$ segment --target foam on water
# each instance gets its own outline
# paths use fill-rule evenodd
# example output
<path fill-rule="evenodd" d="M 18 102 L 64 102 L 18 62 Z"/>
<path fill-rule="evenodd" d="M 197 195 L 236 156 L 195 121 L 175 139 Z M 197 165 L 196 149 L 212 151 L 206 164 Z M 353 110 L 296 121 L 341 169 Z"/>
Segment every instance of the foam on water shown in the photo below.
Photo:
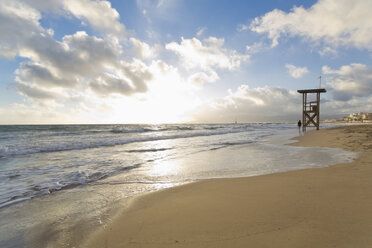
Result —
<path fill-rule="evenodd" d="M 226 125 L 219 124 L 216 125 L 102 125 L 12 126 L 0 126 L 0 173 L 0 207 L 19 202 L 20 199 L 29 199 L 33 197 L 47 194 L 67 188 L 96 181 L 126 171 L 136 168 L 141 165 L 150 162 L 172 158 L 174 156 L 180 157 L 204 151 L 219 149 L 235 145 L 249 144 L 265 136 L 271 135 L 275 129 L 287 129 L 293 127 L 289 125 L 252 124 Z"/>
<path fill-rule="evenodd" d="M 90 128 L 84 125 L 85 129 L 80 126 L 76 126 L 75 130 L 68 126 L 68 133 L 61 127 L 55 129 L 40 129 L 37 125 L 33 133 L 29 127 L 23 132 L 17 129 L 17 132 L 10 128 L 4 128 L 4 126 L 0 126 L 0 135 L 4 136 L 0 144 L 0 157 L 6 157 L 45 152 L 52 152 L 87 149 L 128 144 L 138 142 L 142 142 L 162 140 L 169 140 L 186 138 L 204 136 L 210 136 L 237 133 L 246 133 L 257 127 L 251 127 L 251 124 L 233 126 L 229 125 L 192 125 L 183 126 L 167 125 L 152 127 L 141 127 L 129 125 L 124 127 L 110 125 L 94 126 Z"/>

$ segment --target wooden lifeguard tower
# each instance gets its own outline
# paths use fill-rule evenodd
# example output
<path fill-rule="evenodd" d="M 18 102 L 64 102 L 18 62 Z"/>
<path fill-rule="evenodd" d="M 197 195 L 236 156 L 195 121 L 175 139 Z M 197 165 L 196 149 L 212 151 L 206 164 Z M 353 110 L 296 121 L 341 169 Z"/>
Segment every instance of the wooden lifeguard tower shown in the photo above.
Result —
<path fill-rule="evenodd" d="M 303 98 L 303 109 L 302 118 L 303 130 L 305 133 L 307 125 L 308 126 L 312 126 L 313 125 L 318 131 L 319 129 L 319 122 L 320 100 L 320 93 L 325 93 L 327 89 L 321 88 L 317 89 L 298 90 L 297 92 L 301 93 Z M 315 98 L 315 102 L 314 100 L 308 100 L 308 94 L 316 94 Z"/>

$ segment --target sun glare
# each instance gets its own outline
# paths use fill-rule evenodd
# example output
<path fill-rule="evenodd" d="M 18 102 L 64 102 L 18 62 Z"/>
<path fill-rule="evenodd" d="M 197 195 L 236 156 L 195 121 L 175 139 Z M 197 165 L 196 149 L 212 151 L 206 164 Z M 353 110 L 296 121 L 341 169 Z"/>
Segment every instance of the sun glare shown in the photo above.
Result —
<path fill-rule="evenodd" d="M 149 90 L 144 94 L 138 94 L 131 98 L 125 97 L 120 97 L 102 100 L 110 107 L 102 113 L 98 114 L 99 118 L 93 117 L 94 121 L 109 123 L 151 123 L 155 124 L 164 123 L 180 123 L 192 121 L 190 117 L 191 113 L 199 106 L 200 102 L 196 96 L 192 86 L 184 82 L 183 79 L 174 68 L 160 68 L 157 65 L 153 70 L 155 77 L 149 84 Z"/>

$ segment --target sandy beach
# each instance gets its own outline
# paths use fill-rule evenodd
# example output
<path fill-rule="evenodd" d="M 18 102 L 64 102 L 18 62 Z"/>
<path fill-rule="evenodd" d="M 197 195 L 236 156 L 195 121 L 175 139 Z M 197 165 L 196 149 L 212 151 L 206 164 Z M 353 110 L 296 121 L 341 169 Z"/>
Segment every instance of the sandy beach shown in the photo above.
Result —
<path fill-rule="evenodd" d="M 299 142 L 291 145 L 304 146 L 336 147 L 361 153 L 359 158 L 351 163 L 341 164 L 325 168 L 308 169 L 246 178 L 213 180 L 207 180 L 144 195 L 136 198 L 112 220 L 112 222 L 92 235 L 85 247 L 287 247 L 372 247 L 372 125 L 360 125 L 310 131 L 304 136 L 297 138 Z"/>

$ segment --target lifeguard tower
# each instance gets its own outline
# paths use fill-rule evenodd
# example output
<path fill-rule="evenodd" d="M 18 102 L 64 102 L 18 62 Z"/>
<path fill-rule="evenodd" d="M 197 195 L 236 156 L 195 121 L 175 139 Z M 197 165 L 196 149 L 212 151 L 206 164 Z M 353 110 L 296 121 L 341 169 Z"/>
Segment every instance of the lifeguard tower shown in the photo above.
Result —
<path fill-rule="evenodd" d="M 303 111 L 302 118 L 303 130 L 305 133 L 307 125 L 308 126 L 312 126 L 316 127 L 317 130 L 319 130 L 319 122 L 320 100 L 320 93 L 325 93 L 327 89 L 321 88 L 317 89 L 298 90 L 297 92 L 302 94 L 303 100 Z M 308 97 L 308 94 L 312 94 L 313 95 L 309 95 L 311 97 Z M 316 94 L 315 98 L 314 94 Z"/>

